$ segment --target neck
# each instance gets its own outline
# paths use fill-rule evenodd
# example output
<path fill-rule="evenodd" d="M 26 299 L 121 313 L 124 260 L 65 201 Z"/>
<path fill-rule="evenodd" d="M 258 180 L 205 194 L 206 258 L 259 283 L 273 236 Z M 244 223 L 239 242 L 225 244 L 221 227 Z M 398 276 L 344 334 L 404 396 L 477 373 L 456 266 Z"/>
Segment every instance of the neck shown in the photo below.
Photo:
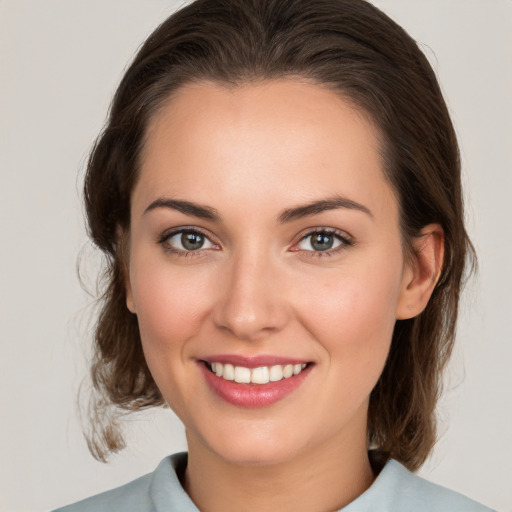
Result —
<path fill-rule="evenodd" d="M 225 460 L 206 448 L 200 441 L 189 436 L 189 460 L 184 483 L 185 489 L 200 510 L 206 512 L 218 512 L 228 510 L 268 512 L 278 510 L 282 512 L 304 510 L 319 512 L 338 510 L 357 498 L 371 485 L 374 479 L 367 452 L 365 438 L 358 443 L 342 443 L 333 450 L 333 445 L 322 447 L 317 446 L 310 452 L 305 452 L 293 460 L 270 465 L 259 464 L 255 465 L 234 463 Z"/>

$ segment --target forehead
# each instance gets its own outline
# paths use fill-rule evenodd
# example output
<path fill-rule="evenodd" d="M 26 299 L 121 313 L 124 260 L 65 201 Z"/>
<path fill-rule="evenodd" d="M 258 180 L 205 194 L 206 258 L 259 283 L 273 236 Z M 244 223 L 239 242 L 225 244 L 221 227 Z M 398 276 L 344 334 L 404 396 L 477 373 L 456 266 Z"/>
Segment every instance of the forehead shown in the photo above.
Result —
<path fill-rule="evenodd" d="M 149 123 L 141 163 L 141 175 L 137 187 L 148 202 L 154 194 L 186 195 L 193 193 L 196 199 L 209 204 L 217 198 L 252 196 L 257 192 L 264 192 L 269 200 L 293 203 L 314 200 L 319 196 L 352 195 L 350 199 L 378 203 L 389 199 L 390 191 L 382 171 L 378 132 L 366 115 L 336 93 L 322 86 L 294 80 L 276 80 L 230 88 L 212 83 L 190 84 L 178 90 Z"/>

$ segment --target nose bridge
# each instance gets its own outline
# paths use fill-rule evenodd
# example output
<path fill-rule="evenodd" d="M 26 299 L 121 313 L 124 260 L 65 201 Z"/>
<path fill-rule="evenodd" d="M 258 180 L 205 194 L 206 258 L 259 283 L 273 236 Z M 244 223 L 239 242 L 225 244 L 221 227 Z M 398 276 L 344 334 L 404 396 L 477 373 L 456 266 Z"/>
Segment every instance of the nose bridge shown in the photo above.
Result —
<path fill-rule="evenodd" d="M 224 282 L 221 288 L 221 295 L 215 307 L 214 320 L 218 327 L 229 331 L 239 339 L 248 340 L 253 340 L 267 333 L 281 329 L 286 322 L 287 316 L 287 308 L 278 283 L 278 273 L 276 265 L 268 251 L 253 245 L 242 250 L 235 252 L 227 264 Z"/>

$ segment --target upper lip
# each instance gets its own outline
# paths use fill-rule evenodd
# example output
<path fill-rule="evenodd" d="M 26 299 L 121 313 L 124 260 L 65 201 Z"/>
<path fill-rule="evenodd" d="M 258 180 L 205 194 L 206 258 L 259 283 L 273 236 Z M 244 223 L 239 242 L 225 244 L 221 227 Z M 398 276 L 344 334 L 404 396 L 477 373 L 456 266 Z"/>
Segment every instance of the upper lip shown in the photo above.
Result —
<path fill-rule="evenodd" d="M 272 355 L 245 356 L 233 354 L 217 354 L 215 355 L 211 355 L 199 358 L 199 360 L 205 361 L 210 363 L 215 362 L 226 364 L 227 363 L 231 364 L 234 366 L 239 366 L 249 368 L 254 368 L 268 366 L 294 364 L 306 364 L 312 361 L 301 358 L 287 357 Z"/>

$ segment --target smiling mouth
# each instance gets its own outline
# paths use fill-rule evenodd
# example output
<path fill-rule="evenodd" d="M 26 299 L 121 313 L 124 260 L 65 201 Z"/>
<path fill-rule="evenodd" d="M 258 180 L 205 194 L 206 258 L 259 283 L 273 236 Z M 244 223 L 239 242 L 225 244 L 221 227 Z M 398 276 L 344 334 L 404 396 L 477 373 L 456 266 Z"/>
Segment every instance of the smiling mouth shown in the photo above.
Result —
<path fill-rule="evenodd" d="M 205 365 L 211 373 L 227 381 L 231 381 L 242 384 L 267 384 L 271 382 L 276 382 L 288 379 L 301 373 L 310 363 L 263 366 L 254 368 L 250 368 L 242 366 L 236 366 L 229 363 L 225 363 L 204 361 Z"/>

